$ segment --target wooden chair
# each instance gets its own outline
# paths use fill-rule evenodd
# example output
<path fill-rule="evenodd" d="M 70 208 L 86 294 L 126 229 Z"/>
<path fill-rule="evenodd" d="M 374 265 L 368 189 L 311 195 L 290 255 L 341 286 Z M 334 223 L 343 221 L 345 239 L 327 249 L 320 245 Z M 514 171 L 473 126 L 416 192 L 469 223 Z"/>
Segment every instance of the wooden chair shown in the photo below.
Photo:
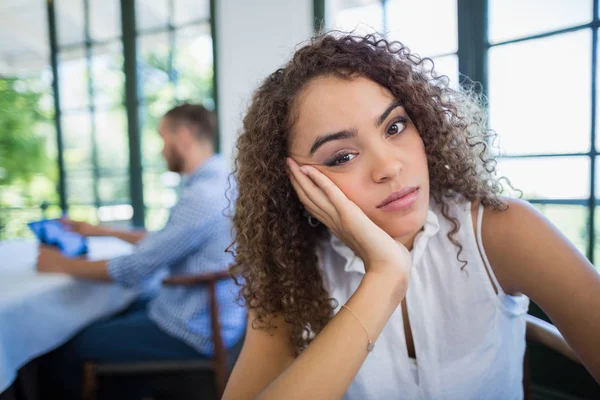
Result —
<path fill-rule="evenodd" d="M 221 399 L 229 374 L 228 356 L 221 333 L 219 317 L 219 307 L 216 295 L 216 286 L 219 281 L 231 278 L 228 271 L 219 272 L 199 275 L 177 276 L 163 280 L 162 284 L 166 286 L 207 286 L 209 294 L 211 328 L 214 345 L 214 358 L 210 360 L 186 361 L 168 361 L 121 363 L 103 363 L 85 362 L 84 367 L 82 393 L 83 400 L 96 400 L 99 387 L 99 378 L 103 376 L 111 376 L 139 374 L 167 373 L 197 371 L 213 371 L 217 396 Z"/>

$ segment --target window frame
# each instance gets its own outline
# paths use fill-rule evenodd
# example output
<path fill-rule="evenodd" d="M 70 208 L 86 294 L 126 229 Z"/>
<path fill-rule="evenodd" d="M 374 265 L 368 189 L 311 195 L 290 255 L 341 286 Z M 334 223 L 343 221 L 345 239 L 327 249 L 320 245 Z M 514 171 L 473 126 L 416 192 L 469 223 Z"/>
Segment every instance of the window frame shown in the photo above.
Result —
<path fill-rule="evenodd" d="M 50 65 L 53 77 L 52 84 L 55 113 L 54 121 L 56 133 L 58 176 L 57 188 L 59 197 L 59 206 L 63 213 L 68 212 L 70 206 L 93 206 L 97 210 L 102 204 L 98 188 L 102 169 L 98 164 L 98 147 L 96 141 L 95 122 L 96 106 L 94 102 L 94 90 L 91 71 L 92 65 L 92 52 L 95 46 L 100 46 L 117 41 L 121 42 L 123 55 L 124 89 L 124 97 L 121 104 L 124 108 L 127 119 L 127 135 L 129 166 L 129 200 L 133 209 L 131 225 L 142 229 L 145 225 L 145 205 L 143 193 L 143 169 L 141 153 L 141 139 L 142 135 L 140 123 L 139 110 L 142 100 L 138 95 L 140 85 L 136 61 L 138 54 L 136 41 L 139 35 L 155 32 L 168 31 L 170 39 L 170 51 L 173 52 L 175 34 L 177 30 L 191 26 L 209 24 L 212 43 L 213 73 L 211 85 L 211 95 L 215 105 L 215 113 L 218 105 L 217 92 L 217 51 L 215 22 L 216 0 L 209 0 L 209 17 L 174 25 L 174 0 L 168 0 L 169 13 L 167 25 L 138 31 L 136 25 L 136 1 L 120 0 L 119 4 L 121 16 L 121 35 L 115 38 L 98 41 L 90 38 L 90 0 L 79 0 L 83 2 L 84 13 L 84 27 L 85 33 L 83 42 L 61 46 L 58 41 L 57 32 L 56 3 L 49 1 L 46 7 L 48 23 L 48 38 L 50 46 Z M 91 121 L 93 192 L 94 199 L 93 204 L 75 204 L 69 200 L 67 186 L 67 173 L 64 155 L 64 130 L 61 120 L 65 112 L 61 104 L 60 95 L 59 54 L 63 51 L 81 47 L 85 48 L 85 59 L 88 76 L 87 80 L 90 103 L 84 110 L 90 113 Z M 219 134 L 218 131 L 216 147 L 219 152 Z"/>
<path fill-rule="evenodd" d="M 596 257 L 594 250 L 596 243 L 595 209 L 600 203 L 600 198 L 596 198 L 596 163 L 599 155 L 596 143 L 596 103 L 598 52 L 598 29 L 600 25 L 599 10 L 599 0 L 593 0 L 593 16 L 592 21 L 588 23 L 521 37 L 491 44 L 488 39 L 488 12 L 489 4 L 488 0 L 457 0 L 458 34 L 458 51 L 450 54 L 457 54 L 459 66 L 459 84 L 463 87 L 469 86 L 487 98 L 488 92 L 488 53 L 491 48 L 590 29 L 592 30 L 591 67 L 591 143 L 589 151 L 577 153 L 564 153 L 552 154 L 542 153 L 521 155 L 517 154 L 501 155 L 499 159 L 536 159 L 548 157 L 561 157 L 584 156 L 590 158 L 590 178 L 589 182 L 590 194 L 587 199 L 555 199 L 551 198 L 525 199 L 533 204 L 546 205 L 576 205 L 586 207 L 587 213 L 587 247 L 586 256 L 593 264 Z M 313 0 L 315 34 L 325 25 L 325 18 L 326 0 Z M 387 30 L 386 6 L 387 0 L 379 0 L 379 4 L 383 9 L 383 19 L 382 26 Z M 479 82 L 480 85 L 472 86 L 471 82 Z"/>

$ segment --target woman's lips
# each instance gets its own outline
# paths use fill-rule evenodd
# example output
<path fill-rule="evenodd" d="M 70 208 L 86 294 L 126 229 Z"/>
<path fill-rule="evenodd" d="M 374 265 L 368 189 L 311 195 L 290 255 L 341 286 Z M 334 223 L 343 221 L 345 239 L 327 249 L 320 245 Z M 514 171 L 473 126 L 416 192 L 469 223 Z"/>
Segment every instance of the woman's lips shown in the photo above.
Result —
<path fill-rule="evenodd" d="M 397 211 L 405 209 L 411 206 L 415 203 L 419 196 L 419 187 L 406 187 L 398 191 L 393 193 L 385 199 L 382 203 L 376 207 L 384 211 Z"/>

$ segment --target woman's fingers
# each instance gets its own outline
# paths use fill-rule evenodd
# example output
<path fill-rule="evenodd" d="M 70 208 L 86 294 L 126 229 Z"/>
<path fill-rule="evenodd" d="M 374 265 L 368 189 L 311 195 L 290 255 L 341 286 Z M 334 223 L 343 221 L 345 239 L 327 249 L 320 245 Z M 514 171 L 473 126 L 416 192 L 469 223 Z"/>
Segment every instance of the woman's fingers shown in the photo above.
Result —
<path fill-rule="evenodd" d="M 327 176 L 314 167 L 307 165 L 305 165 L 299 168 L 303 173 L 307 175 L 310 179 L 326 196 L 330 203 L 334 206 L 336 210 L 340 211 L 348 207 L 349 200 L 339 187 L 334 184 Z"/>
<path fill-rule="evenodd" d="M 327 196 L 308 175 L 301 171 L 299 166 L 293 159 L 289 159 L 289 167 L 298 184 L 302 189 L 305 196 L 319 209 L 326 214 L 335 213 L 335 208 Z"/>

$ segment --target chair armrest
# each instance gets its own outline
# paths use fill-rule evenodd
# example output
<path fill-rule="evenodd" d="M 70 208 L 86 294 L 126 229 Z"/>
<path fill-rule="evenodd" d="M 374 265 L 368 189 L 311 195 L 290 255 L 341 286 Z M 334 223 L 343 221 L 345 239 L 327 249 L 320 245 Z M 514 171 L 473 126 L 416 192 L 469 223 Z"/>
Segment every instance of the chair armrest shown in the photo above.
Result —
<path fill-rule="evenodd" d="M 550 348 L 575 362 L 581 365 L 581 362 L 567 343 L 561 334 L 555 326 L 543 320 L 531 315 L 527 314 L 526 318 L 527 322 L 526 335 L 527 340 L 532 342 L 539 343 L 549 348 Z"/>
<path fill-rule="evenodd" d="M 214 283 L 218 282 L 218 281 L 231 278 L 228 270 L 211 273 L 202 274 L 194 275 L 181 275 L 173 276 L 163 280 L 162 284 L 166 286 L 196 286 Z"/>

